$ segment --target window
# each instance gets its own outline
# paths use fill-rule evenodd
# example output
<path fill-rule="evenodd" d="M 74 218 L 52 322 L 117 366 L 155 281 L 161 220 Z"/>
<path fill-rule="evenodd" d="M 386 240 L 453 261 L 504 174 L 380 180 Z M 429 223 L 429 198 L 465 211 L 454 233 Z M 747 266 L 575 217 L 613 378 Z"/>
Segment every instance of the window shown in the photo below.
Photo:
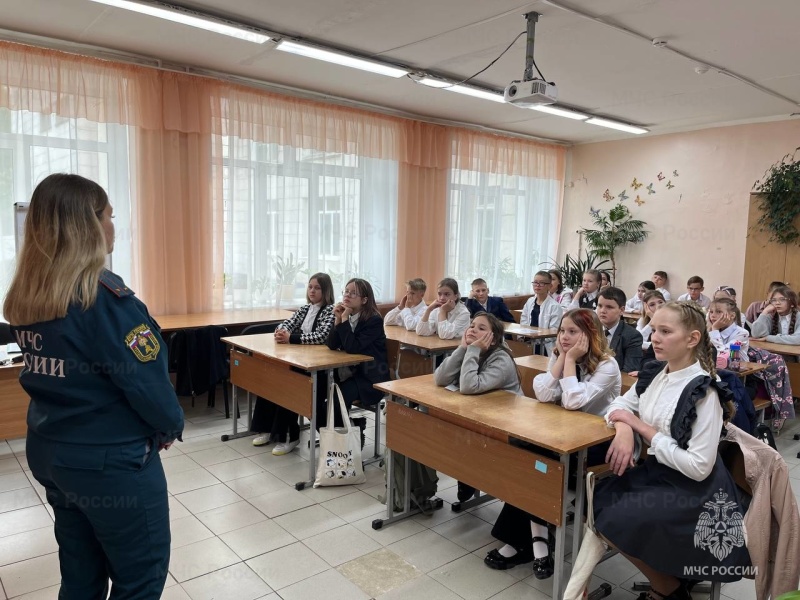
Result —
<path fill-rule="evenodd" d="M 24 111 L 16 111 L 0 108 L 0 292 L 4 295 L 13 274 L 16 253 L 15 240 L 14 203 L 29 201 L 36 185 L 51 173 L 75 173 L 96 181 L 105 189 L 114 208 L 116 235 L 115 247 L 111 259 L 111 268 L 130 283 L 131 275 L 131 206 L 128 155 L 128 128 L 120 125 L 96 123 L 83 119 L 67 118 Z"/>
<path fill-rule="evenodd" d="M 479 277 L 486 279 L 493 294 L 527 293 L 529 278 L 556 251 L 559 181 L 479 172 L 452 168 L 449 185 L 448 219 L 447 275 L 455 277 L 466 290 L 472 280 Z"/>
<path fill-rule="evenodd" d="M 349 277 L 358 276 L 371 281 L 379 298 L 393 298 L 396 239 L 397 185 L 397 163 L 362 156 L 253 142 L 225 135 L 221 143 L 213 146 L 223 148 L 225 307 L 265 306 L 281 302 L 288 306 L 304 302 L 307 277 L 317 271 L 331 274 L 335 290 L 341 290 Z"/>

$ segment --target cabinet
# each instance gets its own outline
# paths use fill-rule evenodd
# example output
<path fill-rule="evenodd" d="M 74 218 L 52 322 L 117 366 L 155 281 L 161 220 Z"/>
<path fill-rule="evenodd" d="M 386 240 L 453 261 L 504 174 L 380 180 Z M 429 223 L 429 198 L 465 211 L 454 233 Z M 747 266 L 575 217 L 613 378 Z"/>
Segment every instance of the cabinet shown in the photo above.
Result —
<path fill-rule="evenodd" d="M 748 221 L 748 235 L 746 241 L 746 250 L 744 270 L 744 280 L 740 306 L 743 311 L 753 302 L 763 300 L 770 282 L 775 281 L 782 281 L 797 291 L 800 290 L 800 245 L 785 245 L 769 241 L 770 233 L 757 231 L 757 223 L 762 213 L 758 210 L 758 194 L 751 194 Z M 795 223 L 800 228 L 800 216 Z"/>

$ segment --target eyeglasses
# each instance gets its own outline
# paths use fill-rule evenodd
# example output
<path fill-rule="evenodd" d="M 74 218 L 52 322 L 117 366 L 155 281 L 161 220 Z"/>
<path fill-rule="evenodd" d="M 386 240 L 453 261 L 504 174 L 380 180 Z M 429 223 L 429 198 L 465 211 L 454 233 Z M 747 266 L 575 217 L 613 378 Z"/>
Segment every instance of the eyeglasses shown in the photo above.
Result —
<path fill-rule="evenodd" d="M 779 304 L 783 303 L 788 302 L 788 299 L 784 297 L 778 297 L 776 298 L 772 298 L 770 301 L 771 304 Z"/>
<path fill-rule="evenodd" d="M 354 297 L 356 298 L 361 297 L 363 296 L 356 291 L 343 290 L 341 293 L 343 297 Z"/>

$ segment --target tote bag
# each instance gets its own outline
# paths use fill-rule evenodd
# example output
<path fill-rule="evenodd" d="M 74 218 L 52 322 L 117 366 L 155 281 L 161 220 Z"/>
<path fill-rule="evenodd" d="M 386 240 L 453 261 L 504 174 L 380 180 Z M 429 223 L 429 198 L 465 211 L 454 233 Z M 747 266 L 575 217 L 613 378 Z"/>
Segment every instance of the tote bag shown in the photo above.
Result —
<path fill-rule="evenodd" d="M 327 425 L 319 430 L 320 441 L 318 462 L 314 487 L 359 484 L 366 482 L 366 477 L 363 471 L 360 430 L 351 423 L 345 403 L 338 385 L 334 385 L 334 398 L 329 399 L 327 411 Z M 338 401 L 343 418 L 344 428 L 334 428 L 334 403 Z"/>
<path fill-rule="evenodd" d="M 593 498 L 594 488 L 594 473 L 590 472 L 587 475 L 586 487 L 587 503 L 587 520 L 581 545 L 573 566 L 572 573 L 563 596 L 563 600 L 579 600 L 584 597 L 586 589 L 595 568 L 602 558 L 606 551 L 606 547 L 604 543 L 597 535 L 594 530 Z M 575 526 L 580 526 L 576 521 Z"/>

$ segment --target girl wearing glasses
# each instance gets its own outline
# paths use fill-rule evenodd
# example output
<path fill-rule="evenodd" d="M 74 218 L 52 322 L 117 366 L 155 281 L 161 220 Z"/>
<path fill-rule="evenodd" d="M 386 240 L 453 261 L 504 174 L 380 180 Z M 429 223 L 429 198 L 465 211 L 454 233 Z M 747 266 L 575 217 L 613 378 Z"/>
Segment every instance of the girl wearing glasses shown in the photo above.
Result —
<path fill-rule="evenodd" d="M 552 282 L 551 272 L 545 271 L 539 271 L 533 277 L 532 286 L 534 294 L 526 303 L 523 308 L 520 320 L 520 325 L 552 329 L 557 328 L 563 313 L 562 308 L 549 293 Z M 547 338 L 544 343 L 548 356 L 552 351 L 555 345 L 555 338 Z"/>
<path fill-rule="evenodd" d="M 335 377 L 348 410 L 357 398 L 363 407 L 377 404 L 384 394 L 372 386 L 377 383 L 389 380 L 389 372 L 387 360 L 386 341 L 382 317 L 378 311 L 372 287 L 365 279 L 353 278 L 347 282 L 341 302 L 335 306 L 333 328 L 327 340 L 328 347 L 333 350 L 340 350 L 348 353 L 372 356 L 375 360 L 352 367 L 336 370 Z M 326 399 L 318 397 L 317 411 L 318 429 L 327 425 L 327 408 L 325 404 Z M 335 427 L 341 427 L 343 423 L 337 401 L 335 405 Z M 358 423 L 361 428 L 366 423 Z"/>
<path fill-rule="evenodd" d="M 752 325 L 752 333 L 753 339 L 762 339 L 768 342 L 796 345 L 800 345 L 800 332 L 797 321 L 798 308 L 798 295 L 787 286 L 781 286 L 774 289 L 769 297 L 769 303 Z"/>
<path fill-rule="evenodd" d="M 470 322 L 470 312 L 460 300 L 459 291 L 457 281 L 451 278 L 446 278 L 439 282 L 437 293 L 437 299 L 428 306 L 416 328 L 416 334 L 424 336 L 430 336 L 437 334 L 442 339 L 456 339 L 462 336 Z"/>

